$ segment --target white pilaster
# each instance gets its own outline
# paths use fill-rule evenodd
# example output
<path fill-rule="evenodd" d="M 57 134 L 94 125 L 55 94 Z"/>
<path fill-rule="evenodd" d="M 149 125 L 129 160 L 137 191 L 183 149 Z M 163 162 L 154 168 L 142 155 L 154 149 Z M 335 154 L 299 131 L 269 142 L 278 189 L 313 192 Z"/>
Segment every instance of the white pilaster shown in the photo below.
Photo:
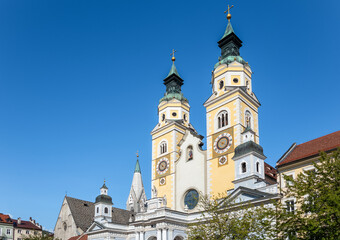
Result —
<path fill-rule="evenodd" d="M 140 240 L 139 232 L 135 232 L 135 237 L 136 235 L 135 239 L 137 240 Z"/>
<path fill-rule="evenodd" d="M 173 240 L 173 229 L 169 229 L 168 232 L 169 240 Z"/>
<path fill-rule="evenodd" d="M 138 239 L 143 240 L 144 240 L 144 232 L 140 232 L 140 238 Z"/>
<path fill-rule="evenodd" d="M 161 240 L 162 238 L 162 230 L 161 229 L 157 229 L 157 240 Z"/>
<path fill-rule="evenodd" d="M 162 240 L 168 240 L 167 235 L 168 229 L 164 228 L 162 232 L 163 234 Z"/>

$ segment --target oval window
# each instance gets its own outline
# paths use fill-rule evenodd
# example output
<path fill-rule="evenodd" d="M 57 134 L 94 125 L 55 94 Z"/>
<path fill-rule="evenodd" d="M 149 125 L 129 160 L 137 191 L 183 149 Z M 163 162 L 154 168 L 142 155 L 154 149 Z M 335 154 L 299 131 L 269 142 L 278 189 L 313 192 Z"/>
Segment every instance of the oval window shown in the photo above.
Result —
<path fill-rule="evenodd" d="M 197 191 L 193 189 L 192 189 L 188 191 L 185 196 L 184 201 L 185 206 L 186 206 L 189 208 L 187 209 L 191 209 L 195 208 L 197 204 L 199 199 L 199 195 Z"/>
<path fill-rule="evenodd" d="M 234 78 L 233 81 L 234 83 L 238 83 L 239 80 L 236 78 Z"/>
<path fill-rule="evenodd" d="M 173 111 L 172 116 L 176 117 L 174 116 L 177 116 L 177 114 L 178 113 L 174 112 Z"/>

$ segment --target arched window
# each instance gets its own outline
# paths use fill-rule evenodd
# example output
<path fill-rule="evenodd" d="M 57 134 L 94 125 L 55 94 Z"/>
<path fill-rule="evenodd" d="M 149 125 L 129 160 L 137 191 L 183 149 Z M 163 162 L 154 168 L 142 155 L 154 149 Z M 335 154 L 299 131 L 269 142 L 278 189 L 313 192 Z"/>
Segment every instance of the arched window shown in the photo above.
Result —
<path fill-rule="evenodd" d="M 166 120 L 165 119 L 165 114 L 162 114 L 162 121 Z"/>
<path fill-rule="evenodd" d="M 160 154 L 166 153 L 167 151 L 167 144 L 164 140 L 162 143 L 161 141 L 160 148 Z"/>
<path fill-rule="evenodd" d="M 220 128 L 224 127 L 228 125 L 228 115 L 227 111 L 223 111 L 219 113 L 217 118 L 218 124 L 218 128 Z"/>
<path fill-rule="evenodd" d="M 193 148 L 194 147 L 190 146 L 187 148 L 187 161 L 194 159 L 193 158 Z"/>
<path fill-rule="evenodd" d="M 248 170 L 246 168 L 246 164 L 244 161 L 241 165 L 241 169 L 242 173 L 244 173 Z"/>
<path fill-rule="evenodd" d="M 99 207 L 97 207 L 97 213 L 99 213 Z"/>
<path fill-rule="evenodd" d="M 251 113 L 247 110 L 245 113 L 245 117 L 246 127 L 247 127 L 251 128 L 251 124 L 252 118 L 251 117 Z"/>
<path fill-rule="evenodd" d="M 219 89 L 222 89 L 224 85 L 224 81 L 222 79 L 219 83 Z"/>
<path fill-rule="evenodd" d="M 256 171 L 259 172 L 260 168 L 260 163 L 258 161 L 256 164 Z"/>
<path fill-rule="evenodd" d="M 107 213 L 108 213 L 108 209 L 109 208 L 105 207 L 104 212 Z"/>

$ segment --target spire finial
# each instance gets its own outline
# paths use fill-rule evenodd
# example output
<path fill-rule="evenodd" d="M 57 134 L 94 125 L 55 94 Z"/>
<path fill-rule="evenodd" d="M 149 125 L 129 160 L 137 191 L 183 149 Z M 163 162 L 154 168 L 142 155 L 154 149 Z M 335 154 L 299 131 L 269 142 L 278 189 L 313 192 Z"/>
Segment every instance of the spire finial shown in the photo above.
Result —
<path fill-rule="evenodd" d="M 230 8 L 229 6 L 228 4 L 228 8 L 225 12 L 224 10 L 224 13 L 227 13 L 228 11 L 227 18 L 229 22 L 231 18 L 230 9 L 234 7 L 233 4 Z"/>
<path fill-rule="evenodd" d="M 136 153 L 136 154 L 138 160 L 139 156 L 138 149 Z"/>
<path fill-rule="evenodd" d="M 175 57 L 175 53 L 176 51 L 177 50 L 173 49 L 171 54 L 169 55 L 172 55 L 172 61 L 174 62 L 176 60 Z"/>

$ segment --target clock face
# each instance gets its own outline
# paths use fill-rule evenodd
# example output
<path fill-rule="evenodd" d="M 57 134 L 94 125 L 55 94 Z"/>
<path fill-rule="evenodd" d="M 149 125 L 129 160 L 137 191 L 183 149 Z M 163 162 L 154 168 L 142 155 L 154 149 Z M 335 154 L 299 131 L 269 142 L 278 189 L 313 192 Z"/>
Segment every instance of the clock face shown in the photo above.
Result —
<path fill-rule="evenodd" d="M 228 133 L 222 133 L 216 138 L 214 144 L 214 148 L 215 152 L 220 154 L 225 152 L 231 147 L 232 143 L 232 136 Z"/>
<path fill-rule="evenodd" d="M 169 160 L 167 158 L 163 158 L 158 162 L 157 166 L 157 170 L 158 174 L 163 174 L 168 170 L 169 166 Z"/>

